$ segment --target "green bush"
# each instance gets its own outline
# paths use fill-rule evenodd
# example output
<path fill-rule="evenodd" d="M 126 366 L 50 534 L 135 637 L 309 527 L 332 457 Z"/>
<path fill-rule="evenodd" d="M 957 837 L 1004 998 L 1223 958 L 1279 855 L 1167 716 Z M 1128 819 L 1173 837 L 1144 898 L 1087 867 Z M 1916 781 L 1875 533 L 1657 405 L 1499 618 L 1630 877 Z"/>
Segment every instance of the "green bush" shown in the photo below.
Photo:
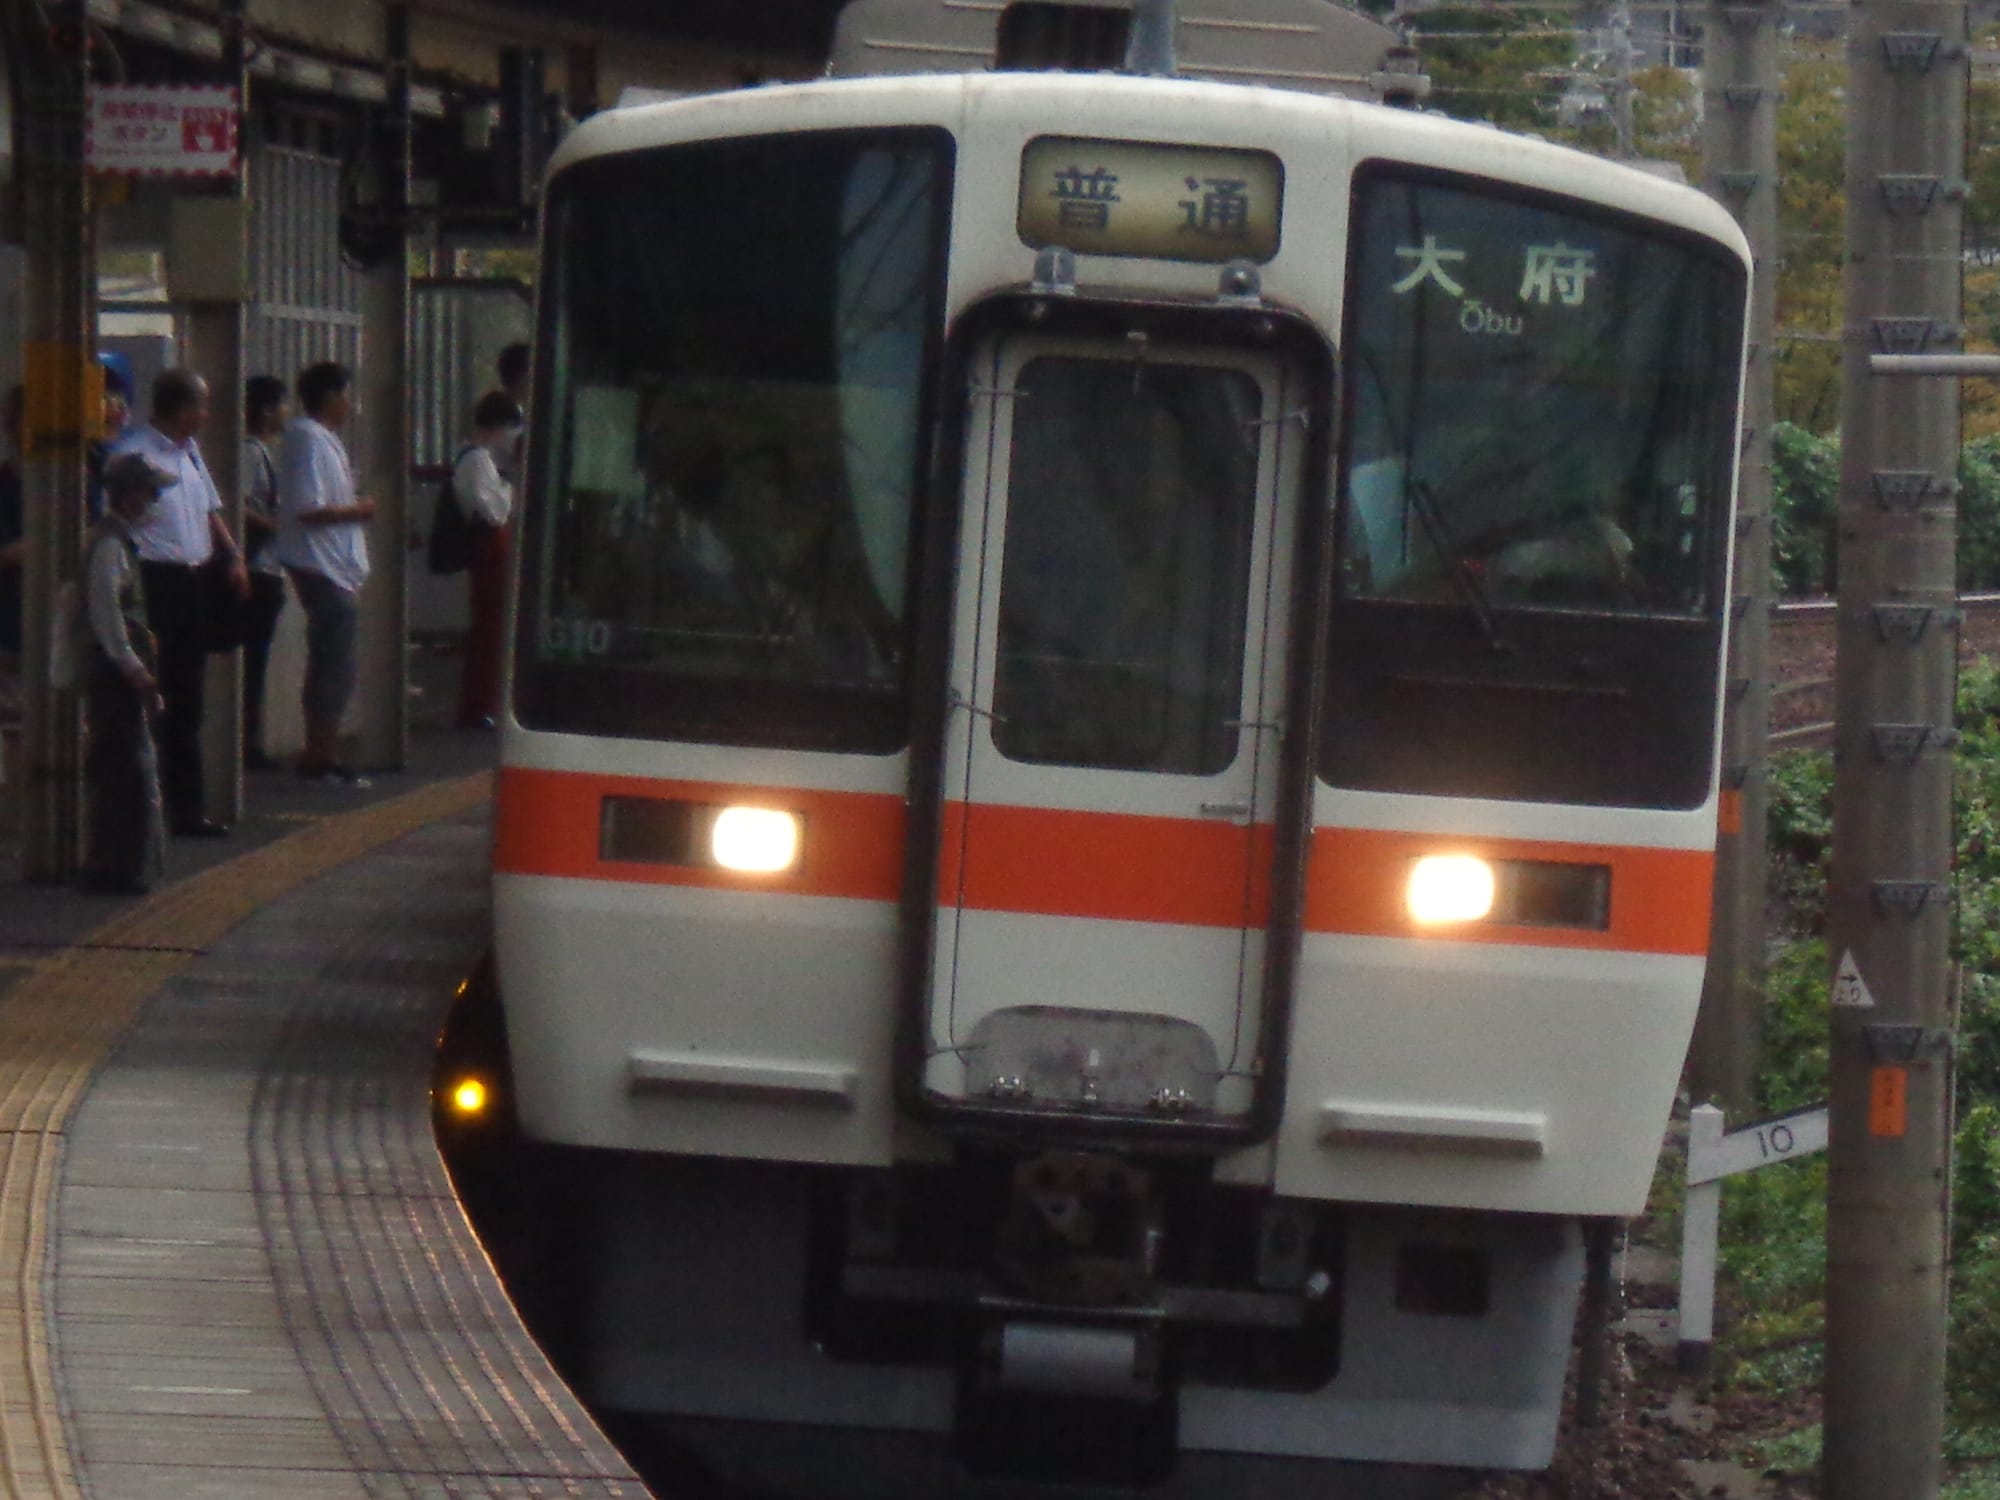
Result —
<path fill-rule="evenodd" d="M 1833 594 L 1837 575 L 1837 521 L 1840 485 L 1840 451 L 1837 439 L 1821 436 L 1787 422 L 1773 427 L 1771 587 L 1781 597 Z M 1961 591 L 2000 589 L 2000 436 L 1986 436 L 1967 443 L 1961 450 L 1958 477 L 1956 576 Z"/>
<path fill-rule="evenodd" d="M 1956 556 L 1957 587 L 1962 591 L 1983 591 L 2000 587 L 2000 437 L 1988 436 L 1964 445 L 1959 468 L 1958 529 Z"/>
<path fill-rule="evenodd" d="M 1785 421 L 1773 428 L 1771 512 L 1772 516 L 1771 587 L 1776 594 L 1788 597 L 1830 594 L 1834 591 L 1836 522 L 1839 496 L 1839 444 Z"/>
<path fill-rule="evenodd" d="M 2000 1454 L 2000 662 L 1979 658 L 1961 672 L 1955 709 L 1963 737 L 1955 767 L 1956 908 L 1953 949 L 1959 980 L 1951 1258 L 1949 1457 L 1966 1467 L 1947 1493 L 2000 1498 L 2000 1478 L 1991 1466 Z M 1830 967 L 1825 928 L 1825 882 L 1832 837 L 1833 763 L 1823 752 L 1796 752 L 1773 757 L 1770 770 L 1769 838 L 1776 945 L 1768 962 L 1758 1107 L 1773 1114 L 1809 1106 L 1825 1097 Z M 1725 1370 L 1743 1387 L 1777 1390 L 1818 1382 L 1823 1351 L 1826 1162 L 1821 1158 L 1729 1180 L 1724 1190 L 1723 1269 L 1726 1305 L 1738 1310 L 1724 1332 Z M 1992 445 L 1993 494 L 2000 497 L 2000 442 Z"/>
<path fill-rule="evenodd" d="M 1767 841 L 1769 854 L 1769 923 L 1776 934 L 1791 937 L 1822 934 L 1826 923 L 1826 888 L 1832 837 L 1833 765 L 1825 751 L 1797 750 L 1771 756 L 1768 773 Z"/>
<path fill-rule="evenodd" d="M 1953 1264 L 1947 1351 L 1949 1420 L 1961 1433 L 1961 1443 L 1968 1434 L 1985 1434 L 1991 1447 L 1991 1429 L 2000 1424 L 2000 1245 L 1990 1235 Z"/>
<path fill-rule="evenodd" d="M 1724 1183 L 1720 1246 L 1725 1305 L 1731 1310 L 1720 1345 L 1725 1375 L 1741 1388 L 1785 1391 L 1818 1383 L 1823 1359 L 1826 1163 L 1822 1156 L 1730 1178 Z"/>
<path fill-rule="evenodd" d="M 1825 1100 L 1829 1041 L 1828 992 L 1831 972 L 1823 939 L 1813 938 L 1786 944 L 1771 961 L 1767 973 L 1762 1032 L 1763 1062 L 1757 1082 L 1757 1105 L 1762 1112 L 1773 1115 L 1812 1107 Z"/>

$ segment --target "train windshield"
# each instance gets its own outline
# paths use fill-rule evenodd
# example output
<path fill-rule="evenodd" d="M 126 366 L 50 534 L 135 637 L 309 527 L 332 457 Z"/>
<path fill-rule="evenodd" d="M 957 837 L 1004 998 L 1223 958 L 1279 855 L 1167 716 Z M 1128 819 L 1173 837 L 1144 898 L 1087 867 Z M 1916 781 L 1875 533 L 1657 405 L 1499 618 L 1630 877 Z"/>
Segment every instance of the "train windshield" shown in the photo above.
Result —
<path fill-rule="evenodd" d="M 1348 343 L 1342 589 L 1350 597 L 1424 599 L 1468 595 L 1489 606 L 1697 616 L 1713 605 L 1724 539 L 1715 522 L 1728 505 L 1741 278 L 1690 244 L 1566 208 L 1428 181 L 1373 177 L 1358 192 Z"/>
<path fill-rule="evenodd" d="M 703 143 L 606 156 L 561 173 L 551 194 L 533 472 L 516 661 L 516 708 L 525 724 L 585 732 L 852 749 L 892 748 L 903 736 L 908 624 L 907 581 L 925 400 L 942 284 L 952 142 L 943 131 L 898 129 Z"/>
<path fill-rule="evenodd" d="M 1717 245 L 1624 214 L 1468 180 L 1379 166 L 1360 174 L 1355 193 L 1343 357 L 1345 380 L 1339 499 L 1339 573 L 1328 644 L 1329 712 L 1320 769 L 1331 783 L 1368 789 L 1626 806 L 1695 807 L 1707 796 L 1721 637 L 1745 292 L 1743 267 Z"/>

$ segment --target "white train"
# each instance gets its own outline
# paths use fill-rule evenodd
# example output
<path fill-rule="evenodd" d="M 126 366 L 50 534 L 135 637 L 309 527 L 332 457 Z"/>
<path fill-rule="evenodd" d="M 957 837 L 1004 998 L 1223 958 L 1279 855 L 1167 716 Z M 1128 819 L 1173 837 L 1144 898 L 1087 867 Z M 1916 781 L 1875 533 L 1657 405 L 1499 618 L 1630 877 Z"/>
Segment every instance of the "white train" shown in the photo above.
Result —
<path fill-rule="evenodd" d="M 607 113 L 564 143 L 547 189 L 532 455 L 495 844 L 496 961 L 521 1122 L 534 1138 L 573 1147 L 592 1399 L 657 1418 L 726 1474 L 765 1482 L 796 1458 L 826 1493 L 883 1494 L 884 1464 L 926 1496 L 1059 1479 L 1218 1495 L 1232 1478 L 1290 1476 L 1321 1495 L 1396 1465 L 1539 1467 L 1552 1455 L 1589 1229 L 1641 1210 L 1698 1002 L 1707 941 L 1748 251 L 1730 217 L 1695 191 L 1553 146 L 1373 104 L 1202 80 L 1046 72 L 837 79 Z"/>

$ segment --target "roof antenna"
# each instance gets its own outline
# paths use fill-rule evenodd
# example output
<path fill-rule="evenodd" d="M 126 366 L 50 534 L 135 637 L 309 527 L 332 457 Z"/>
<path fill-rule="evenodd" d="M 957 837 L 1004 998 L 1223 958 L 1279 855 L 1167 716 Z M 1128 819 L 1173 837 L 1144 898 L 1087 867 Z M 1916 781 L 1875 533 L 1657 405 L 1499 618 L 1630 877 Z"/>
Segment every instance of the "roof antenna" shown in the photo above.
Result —
<path fill-rule="evenodd" d="M 1174 41 L 1176 25 L 1176 0 L 1133 0 L 1130 29 L 1124 71 L 1142 75 L 1169 77 L 1177 75 Z"/>

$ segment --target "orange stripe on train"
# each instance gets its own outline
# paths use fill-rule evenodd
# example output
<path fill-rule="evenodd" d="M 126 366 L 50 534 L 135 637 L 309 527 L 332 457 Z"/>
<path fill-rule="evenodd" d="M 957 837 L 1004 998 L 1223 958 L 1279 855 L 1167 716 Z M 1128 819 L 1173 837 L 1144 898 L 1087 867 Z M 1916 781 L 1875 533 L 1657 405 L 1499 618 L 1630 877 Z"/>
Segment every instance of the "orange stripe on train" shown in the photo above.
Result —
<path fill-rule="evenodd" d="M 896 901 L 901 887 L 904 816 L 900 797 L 513 768 L 502 768 L 497 789 L 493 859 L 496 872 L 726 889 L 777 889 L 789 893 L 867 900 Z M 603 800 L 611 795 L 708 805 L 756 805 L 801 813 L 807 829 L 800 867 L 781 876 L 741 875 L 715 868 L 603 859 L 599 848 Z"/>
<path fill-rule="evenodd" d="M 1714 858 L 1710 851 L 1325 828 L 1316 833 L 1309 871 L 1305 924 L 1309 932 L 1373 936 L 1450 937 L 1454 940 L 1693 955 L 1708 949 Z M 1406 914 L 1404 894 L 1413 860 L 1430 853 L 1464 853 L 1492 859 L 1609 866 L 1611 872 L 1609 930 L 1471 923 L 1445 928 L 1419 928 Z"/>
<path fill-rule="evenodd" d="M 493 862 L 502 873 L 730 889 L 776 889 L 786 893 L 889 902 L 900 894 L 905 821 L 899 797 L 507 768 L 499 782 Z M 1697 851 L 1323 828 L 1313 837 L 1304 923 L 1309 932 L 1700 955 L 1707 949 L 1713 855 Z M 947 805 L 940 861 L 939 900 L 978 910 L 1211 927 L 1261 926 L 1268 918 L 1271 827 L 1068 810 L 954 803 Z M 1609 930 L 1468 924 L 1445 931 L 1415 927 L 1402 906 L 1410 863 L 1422 853 L 1469 852 L 1489 858 L 1607 865 L 1612 871 Z M 780 877 L 744 876 L 712 868 L 604 860 L 598 847 L 602 800 L 607 796 L 774 806 L 801 813 L 807 830 L 801 867 Z"/>

